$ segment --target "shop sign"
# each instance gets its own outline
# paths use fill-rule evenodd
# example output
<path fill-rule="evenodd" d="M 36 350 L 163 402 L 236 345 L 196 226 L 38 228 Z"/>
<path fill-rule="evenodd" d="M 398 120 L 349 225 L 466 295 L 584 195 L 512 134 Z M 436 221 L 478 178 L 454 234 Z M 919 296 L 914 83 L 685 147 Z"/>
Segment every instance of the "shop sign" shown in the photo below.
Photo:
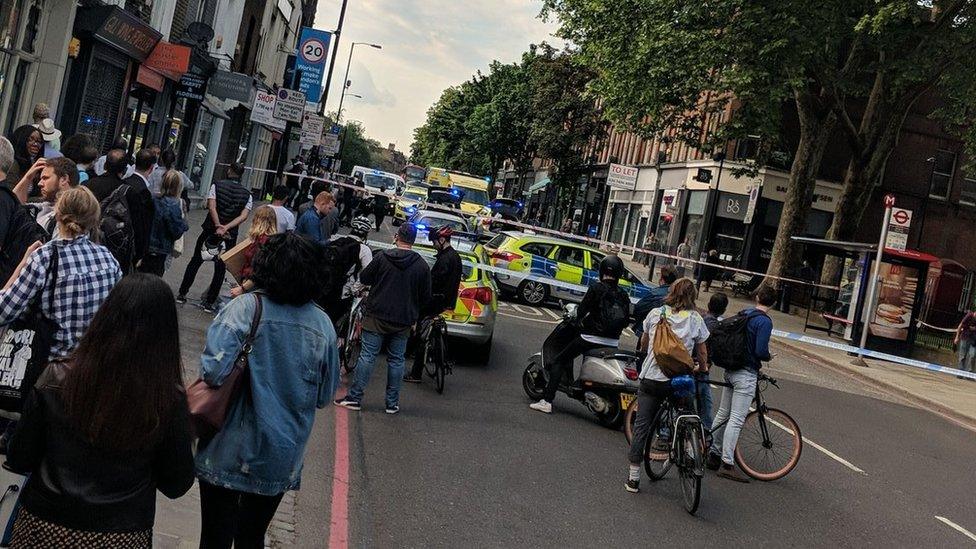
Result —
<path fill-rule="evenodd" d="M 143 64 L 143 66 L 147 67 L 173 81 L 179 80 L 181 76 L 188 71 L 189 67 L 191 52 L 191 48 L 184 46 L 170 43 L 164 40 L 160 40 L 157 44 Z"/>
<path fill-rule="evenodd" d="M 141 62 L 147 59 L 161 38 L 161 34 L 150 26 L 144 23 L 134 16 L 123 10 L 113 6 L 104 21 L 94 33 L 95 37 L 117 48 L 131 57 Z"/>
<path fill-rule="evenodd" d="M 305 147 L 313 147 L 319 145 L 323 131 L 325 118 L 313 113 L 305 112 L 303 116 L 300 139 L 300 143 Z"/>
<path fill-rule="evenodd" d="M 251 93 L 253 85 L 253 77 L 244 74 L 222 70 L 218 70 L 211 78 L 209 83 L 208 92 L 215 97 L 223 99 L 234 100 L 246 103 L 250 101 Z"/>
<path fill-rule="evenodd" d="M 205 76 L 193 73 L 186 73 L 181 76 L 175 92 L 176 97 L 184 98 L 195 101 L 202 101 L 206 92 L 207 80 Z"/>
<path fill-rule="evenodd" d="M 306 94 L 308 101 L 318 103 L 322 92 L 322 82 L 332 33 L 303 26 L 299 41 L 297 55 L 295 61 L 294 70 L 300 71 L 299 91 Z"/>
<path fill-rule="evenodd" d="M 746 211 L 748 207 L 748 196 L 724 192 L 720 192 L 718 199 L 719 202 L 716 214 L 719 217 L 743 221 L 746 215 Z"/>
<path fill-rule="evenodd" d="M 841 189 L 818 184 L 815 188 L 811 207 L 814 209 L 833 213 L 836 209 L 836 204 L 840 195 Z M 770 200 L 781 202 L 785 201 L 788 186 L 784 183 L 768 184 L 762 185 L 761 196 Z"/>
<path fill-rule="evenodd" d="M 608 171 L 606 184 L 611 187 L 624 190 L 633 191 L 636 187 L 639 170 L 638 168 L 616 164 L 610 164 Z"/>
<path fill-rule="evenodd" d="M 756 208 L 761 191 L 761 185 L 753 185 L 749 192 L 749 201 L 747 206 L 745 215 L 743 219 L 743 223 L 748 224 L 752 224 Z"/>
<path fill-rule="evenodd" d="M 250 121 L 262 124 L 279 131 L 284 130 L 286 122 L 274 117 L 274 109 L 276 101 L 276 97 L 274 93 L 259 91 L 255 95 L 254 102 L 252 105 Z"/>
<path fill-rule="evenodd" d="M 160 93 L 163 89 L 165 84 L 165 80 L 164 76 L 150 69 L 144 65 L 141 65 L 138 70 L 136 80 L 138 83 L 150 88 Z"/>
<path fill-rule="evenodd" d="M 892 208 L 885 245 L 886 248 L 902 251 L 906 250 L 912 215 L 912 210 L 897 208 Z"/>
<path fill-rule="evenodd" d="M 305 103 L 305 94 L 299 91 L 282 88 L 277 91 L 276 99 L 273 109 L 273 114 L 275 118 L 296 123 L 301 123 L 303 119 Z"/>
<path fill-rule="evenodd" d="M 662 206 L 663 213 L 668 213 L 672 214 L 676 213 L 678 204 L 678 190 L 665 190 L 663 193 L 662 202 Z"/>

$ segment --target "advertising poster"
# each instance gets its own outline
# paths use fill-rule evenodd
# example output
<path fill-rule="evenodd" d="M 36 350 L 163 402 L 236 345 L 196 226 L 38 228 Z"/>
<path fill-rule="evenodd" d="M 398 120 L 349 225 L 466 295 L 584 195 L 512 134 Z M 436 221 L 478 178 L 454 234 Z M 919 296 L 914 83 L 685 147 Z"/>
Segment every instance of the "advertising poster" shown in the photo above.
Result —
<path fill-rule="evenodd" d="M 869 329 L 872 335 L 899 341 L 907 341 L 918 288 L 918 272 L 916 268 L 886 263 L 882 263 L 880 267 L 880 286 L 876 309 L 873 314 Z"/>

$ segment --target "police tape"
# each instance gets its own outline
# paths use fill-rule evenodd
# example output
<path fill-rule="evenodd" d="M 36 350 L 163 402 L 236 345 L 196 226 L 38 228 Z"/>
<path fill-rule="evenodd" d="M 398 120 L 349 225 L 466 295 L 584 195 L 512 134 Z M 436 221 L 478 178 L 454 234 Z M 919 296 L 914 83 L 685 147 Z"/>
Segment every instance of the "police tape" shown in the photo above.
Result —
<path fill-rule="evenodd" d="M 623 245 L 609 241 L 536 226 L 516 221 L 503 220 L 487 216 L 467 213 L 456 209 L 434 204 L 426 204 L 424 208 L 476 220 L 479 224 L 485 221 L 496 222 L 534 232 L 546 234 L 566 240 L 580 242 L 603 247 L 640 253 L 658 258 L 675 261 L 679 265 L 701 265 L 725 271 L 753 276 L 760 276 L 789 283 L 831 290 L 839 290 L 838 286 L 826 285 L 796 278 L 776 276 L 740 268 L 714 264 L 703 261 L 627 245 Z M 327 184 L 355 190 L 357 193 L 369 195 L 382 195 L 390 197 L 388 192 L 376 191 L 331 179 L 292 172 L 282 172 L 282 175 L 290 175 L 322 182 Z M 278 174 L 273 170 L 249 167 L 245 167 L 246 171 Z"/>
<path fill-rule="evenodd" d="M 779 338 L 857 354 L 867 357 L 925 370 L 954 375 L 976 380 L 976 373 L 961 370 L 927 362 L 898 356 L 842 343 L 815 338 L 808 336 L 774 329 L 772 335 Z"/>

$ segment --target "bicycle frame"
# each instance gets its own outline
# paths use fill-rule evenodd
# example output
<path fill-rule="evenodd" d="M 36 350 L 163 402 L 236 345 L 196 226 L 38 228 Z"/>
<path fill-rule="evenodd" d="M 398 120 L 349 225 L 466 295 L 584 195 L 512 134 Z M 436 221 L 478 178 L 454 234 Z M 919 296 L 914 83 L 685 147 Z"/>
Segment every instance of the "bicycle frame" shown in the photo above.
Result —
<path fill-rule="evenodd" d="M 760 382 L 765 380 L 760 377 L 757 381 L 755 392 L 752 402 L 751 410 L 753 408 L 758 411 L 760 425 L 765 446 L 769 444 L 769 434 L 765 416 L 768 409 L 762 395 L 763 390 L 760 387 Z M 711 428 L 708 432 L 709 437 L 714 438 L 714 433 L 728 423 L 729 418 L 717 424 L 712 424 Z M 709 380 L 707 383 L 713 386 L 719 386 L 725 388 L 732 388 L 731 384 L 725 382 L 713 381 Z"/>

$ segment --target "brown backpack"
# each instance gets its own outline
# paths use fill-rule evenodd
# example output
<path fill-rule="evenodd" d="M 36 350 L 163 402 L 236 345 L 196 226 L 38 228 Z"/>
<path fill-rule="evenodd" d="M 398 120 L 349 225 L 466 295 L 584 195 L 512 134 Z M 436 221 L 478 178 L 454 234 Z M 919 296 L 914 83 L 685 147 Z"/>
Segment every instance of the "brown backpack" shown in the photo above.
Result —
<path fill-rule="evenodd" d="M 656 326 L 652 344 L 652 351 L 656 362 L 661 371 L 669 378 L 685 375 L 691 375 L 694 370 L 694 362 L 689 352 L 685 347 L 683 342 L 677 336 L 672 329 L 665 313 L 666 308 L 662 308 L 660 319 Z"/>

